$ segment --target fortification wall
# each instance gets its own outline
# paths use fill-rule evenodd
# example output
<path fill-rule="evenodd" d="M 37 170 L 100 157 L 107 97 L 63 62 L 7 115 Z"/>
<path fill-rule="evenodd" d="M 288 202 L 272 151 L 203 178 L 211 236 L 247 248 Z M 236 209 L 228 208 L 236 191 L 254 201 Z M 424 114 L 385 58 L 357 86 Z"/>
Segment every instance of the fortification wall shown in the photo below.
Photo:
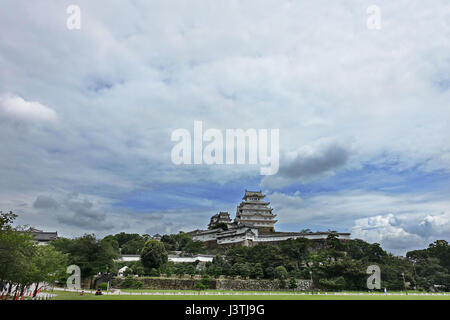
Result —
<path fill-rule="evenodd" d="M 255 280 L 233 279 L 212 279 L 210 283 L 210 289 L 227 290 L 239 290 L 241 291 L 246 290 L 265 291 L 278 290 L 280 289 L 278 280 Z M 161 290 L 195 290 L 195 284 L 202 280 L 197 278 L 135 278 L 135 280 L 141 281 L 143 285 L 142 289 Z M 297 282 L 298 286 L 296 290 L 301 291 L 309 290 L 311 287 L 311 280 L 302 280 L 298 279 Z M 123 288 L 122 285 L 124 278 L 119 278 L 119 277 L 113 280 L 113 288 Z"/>
<path fill-rule="evenodd" d="M 139 281 L 143 283 L 141 289 L 160 290 L 195 290 L 195 284 L 200 281 L 200 279 L 186 278 L 155 278 L 137 277 L 133 280 Z M 113 288 L 124 288 L 122 284 L 125 278 L 118 277 L 113 280 Z M 211 289 L 215 289 L 215 282 L 211 280 Z"/>
<path fill-rule="evenodd" d="M 244 290 L 267 291 L 280 290 L 279 281 L 277 280 L 250 280 L 228 279 L 217 279 L 216 282 L 216 288 L 222 290 L 238 290 L 242 291 Z M 311 289 L 311 280 L 297 280 L 297 291 L 303 291 Z"/>

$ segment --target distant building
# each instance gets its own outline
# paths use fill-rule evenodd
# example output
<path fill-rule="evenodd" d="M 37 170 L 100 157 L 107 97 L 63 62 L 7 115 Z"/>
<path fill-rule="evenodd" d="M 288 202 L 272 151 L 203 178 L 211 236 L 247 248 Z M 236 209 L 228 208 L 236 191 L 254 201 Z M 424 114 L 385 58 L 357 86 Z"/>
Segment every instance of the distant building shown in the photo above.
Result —
<path fill-rule="evenodd" d="M 214 256 L 205 254 L 191 255 L 188 256 L 179 254 L 172 254 L 168 255 L 168 261 L 171 261 L 175 263 L 191 263 L 196 261 L 203 262 L 212 262 Z M 117 261 L 123 262 L 127 262 L 140 261 L 140 255 L 134 255 L 122 254 Z"/>
<path fill-rule="evenodd" d="M 153 235 L 152 239 L 154 240 L 161 241 L 162 236 L 161 235 L 157 233 L 158 234 Z"/>
<path fill-rule="evenodd" d="M 122 262 L 128 262 L 139 261 L 140 259 L 140 255 L 124 254 L 122 254 L 117 260 L 117 261 Z"/>
<path fill-rule="evenodd" d="M 204 263 L 213 261 L 214 255 L 199 254 L 197 255 L 188 256 L 172 255 L 168 255 L 168 261 L 170 261 L 176 264 L 179 263 L 192 263 L 198 261 Z"/>
<path fill-rule="evenodd" d="M 236 245 L 253 246 L 258 244 L 275 243 L 285 241 L 289 239 L 305 238 L 315 240 L 326 239 L 331 233 L 341 239 L 350 239 L 350 233 L 325 232 L 311 232 L 309 229 L 302 232 L 279 232 L 275 231 L 276 215 L 272 213 L 273 209 L 269 207 L 270 202 L 264 201 L 265 195 L 260 191 L 251 191 L 245 190 L 242 202 L 238 205 L 234 221 L 231 220 L 228 212 L 221 212 L 211 217 L 207 230 L 196 230 L 186 233 L 194 240 L 201 241 L 210 246 L 223 246 Z M 214 228 L 217 224 L 222 222 L 228 226 L 228 231 L 221 228 Z"/>
<path fill-rule="evenodd" d="M 118 274 L 116 274 L 120 277 L 124 276 L 125 271 L 130 267 L 127 266 L 125 266 L 123 267 L 118 270 Z"/>
<path fill-rule="evenodd" d="M 45 232 L 42 230 L 37 229 L 29 227 L 31 228 L 25 231 L 33 236 L 33 241 L 34 241 L 39 245 L 46 245 L 51 241 L 58 239 L 58 235 L 57 232 Z"/>

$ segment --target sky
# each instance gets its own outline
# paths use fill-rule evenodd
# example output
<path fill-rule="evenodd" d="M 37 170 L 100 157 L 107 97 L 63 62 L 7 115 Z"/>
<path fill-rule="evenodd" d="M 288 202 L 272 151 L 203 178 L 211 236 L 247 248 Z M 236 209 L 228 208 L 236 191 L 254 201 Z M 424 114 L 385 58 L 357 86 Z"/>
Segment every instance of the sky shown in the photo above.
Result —
<path fill-rule="evenodd" d="M 334 230 L 352 233 L 351 237 L 379 243 L 390 252 L 402 254 L 409 250 L 424 248 L 437 239 L 450 240 L 450 7 L 448 0 L 340 1 L 229 0 L 225 1 L 172 0 L 162 1 L 31 1 L 2 0 L 0 14 L 0 210 L 19 213 L 18 223 L 72 237 L 94 232 L 99 237 L 120 232 L 160 234 L 206 228 L 211 216 L 220 211 L 229 211 L 233 217 L 246 189 L 263 191 L 277 215 L 276 230 L 297 231 L 308 228 L 314 231 Z M 261 176 L 258 165 L 175 165 L 171 160 L 172 132 L 181 127 L 193 132 L 194 121 L 202 121 L 204 129 L 278 129 L 280 161 L 278 174 Z M 80 10 L 80 29 L 68 28 L 68 5 L 77 5 Z M 379 9 L 379 28 L 371 28 L 367 22 L 374 17 L 368 9 L 373 4 Z"/>

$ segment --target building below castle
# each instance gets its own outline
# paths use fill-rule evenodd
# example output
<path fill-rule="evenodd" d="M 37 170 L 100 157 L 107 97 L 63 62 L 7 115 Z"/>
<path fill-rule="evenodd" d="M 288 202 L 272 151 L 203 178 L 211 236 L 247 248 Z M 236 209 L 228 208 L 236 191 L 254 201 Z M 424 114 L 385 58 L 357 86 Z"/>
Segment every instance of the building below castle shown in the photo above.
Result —
<path fill-rule="evenodd" d="M 273 208 L 269 207 L 270 202 L 264 200 L 265 196 L 261 191 L 250 191 L 246 190 L 242 201 L 237 207 L 235 218 L 233 221 L 228 212 L 220 212 L 216 215 L 212 216 L 207 230 L 196 230 L 188 233 L 195 241 L 201 241 L 210 246 L 224 246 L 237 245 L 252 246 L 260 244 L 277 243 L 290 239 L 305 238 L 313 240 L 326 239 L 331 233 L 341 239 L 350 239 L 350 233 L 320 232 L 279 232 L 275 231 L 276 215 L 272 213 Z"/>
<path fill-rule="evenodd" d="M 39 245 L 46 245 L 50 243 L 51 241 L 56 240 L 58 239 L 58 235 L 57 232 L 45 232 L 41 230 L 31 227 L 25 231 L 33 237 L 33 241 Z"/>

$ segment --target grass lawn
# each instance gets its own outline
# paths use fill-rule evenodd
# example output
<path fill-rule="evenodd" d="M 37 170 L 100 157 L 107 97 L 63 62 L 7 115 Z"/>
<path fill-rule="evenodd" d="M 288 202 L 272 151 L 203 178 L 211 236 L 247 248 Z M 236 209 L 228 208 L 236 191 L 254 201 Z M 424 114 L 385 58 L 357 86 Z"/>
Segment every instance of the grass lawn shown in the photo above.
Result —
<path fill-rule="evenodd" d="M 120 289 L 121 292 L 128 293 L 132 292 L 133 293 L 179 293 L 177 292 L 198 294 L 198 290 L 170 290 L 166 289 L 162 290 L 150 289 Z M 223 290 L 209 289 L 207 290 L 203 290 L 202 293 L 206 293 L 205 292 L 213 294 L 216 293 L 244 293 L 261 294 L 262 291 L 243 291 Z M 271 293 L 281 294 L 284 293 L 288 295 L 292 295 L 294 291 L 290 290 L 284 290 L 286 291 L 279 290 L 281 291 L 271 291 Z M 361 292 L 359 291 L 341 291 L 341 293 L 345 293 L 358 294 Z M 390 294 L 403 294 L 403 291 L 389 291 Z M 409 294 L 414 293 L 422 293 L 421 291 L 417 291 L 409 290 L 408 292 Z M 379 294 L 385 295 L 380 291 L 374 293 Z M 301 292 L 297 292 L 293 294 L 301 294 Z M 308 293 L 312 293 L 306 291 L 304 293 Z M 317 296 L 317 293 L 313 294 Z"/>
<path fill-rule="evenodd" d="M 250 295 L 240 295 L 236 294 L 226 295 L 209 295 L 201 294 L 201 295 L 194 293 L 187 295 L 130 295 L 126 294 L 118 295 L 107 295 L 97 296 L 87 293 L 82 297 L 79 293 L 59 291 L 54 291 L 53 293 L 58 295 L 51 300 L 450 300 L 450 295 L 429 295 L 425 296 L 413 295 L 387 295 L 381 294 L 371 295 L 367 294 L 357 295 L 344 295 L 304 294 L 290 294 L 262 295 L 257 293 Z"/>

